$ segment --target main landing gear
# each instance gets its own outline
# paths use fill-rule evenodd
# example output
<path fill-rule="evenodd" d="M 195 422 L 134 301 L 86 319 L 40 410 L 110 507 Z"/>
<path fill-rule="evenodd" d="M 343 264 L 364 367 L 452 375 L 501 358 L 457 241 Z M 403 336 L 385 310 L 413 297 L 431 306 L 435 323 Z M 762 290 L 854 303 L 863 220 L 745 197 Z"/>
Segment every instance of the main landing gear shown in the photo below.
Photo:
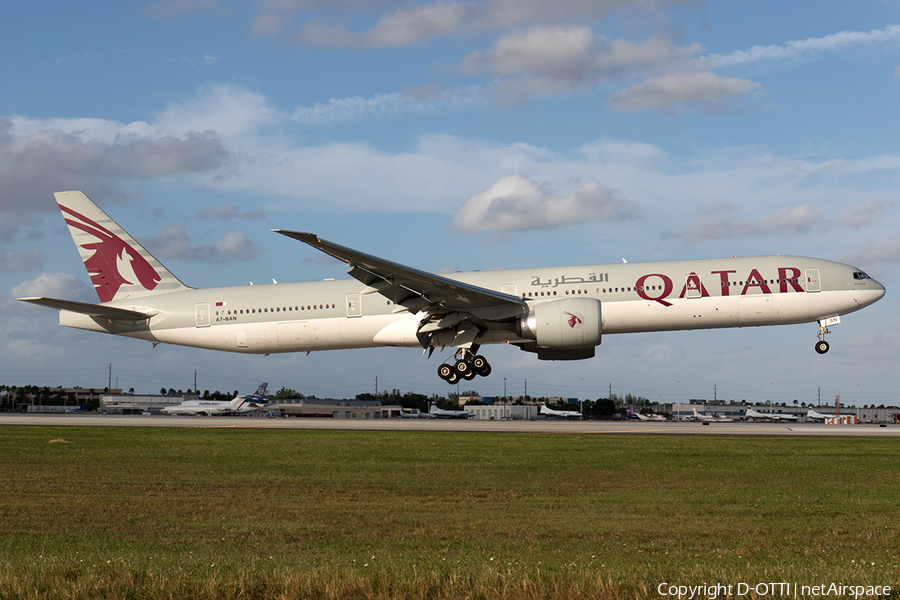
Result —
<path fill-rule="evenodd" d="M 827 353 L 830 347 L 829 343 L 824 339 L 826 334 L 832 332 L 825 325 L 825 320 L 820 320 L 818 323 L 818 340 L 815 345 L 815 349 L 818 354 L 823 354 Z"/>
<path fill-rule="evenodd" d="M 471 380 L 478 375 L 485 377 L 491 373 L 491 367 L 487 360 L 483 356 L 475 354 L 472 350 L 466 349 L 459 349 L 454 356 L 455 362 L 452 364 L 445 362 L 438 367 L 438 373 L 439 377 L 451 385 L 458 383 L 460 379 Z"/>

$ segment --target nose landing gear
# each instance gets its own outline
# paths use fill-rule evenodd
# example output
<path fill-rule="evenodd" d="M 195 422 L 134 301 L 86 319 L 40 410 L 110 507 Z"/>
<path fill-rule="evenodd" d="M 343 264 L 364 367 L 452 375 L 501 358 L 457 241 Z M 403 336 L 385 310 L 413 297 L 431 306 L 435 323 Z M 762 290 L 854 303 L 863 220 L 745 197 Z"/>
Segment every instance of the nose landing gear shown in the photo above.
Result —
<path fill-rule="evenodd" d="M 491 372 L 491 367 L 487 360 L 483 356 L 475 354 L 472 350 L 466 349 L 459 349 L 454 356 L 455 362 L 452 366 L 447 363 L 441 364 L 438 368 L 438 376 L 451 385 L 458 383 L 460 379 L 471 380 L 477 375 L 487 377 Z"/>

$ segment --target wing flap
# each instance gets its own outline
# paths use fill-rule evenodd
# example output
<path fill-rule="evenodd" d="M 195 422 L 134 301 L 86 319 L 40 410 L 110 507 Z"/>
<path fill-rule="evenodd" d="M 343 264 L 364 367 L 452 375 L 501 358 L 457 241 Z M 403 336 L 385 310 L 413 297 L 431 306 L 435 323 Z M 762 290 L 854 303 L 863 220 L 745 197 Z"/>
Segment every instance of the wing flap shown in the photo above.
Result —
<path fill-rule="evenodd" d="M 148 319 L 155 315 L 157 311 L 146 313 L 132 310 L 109 306 L 43 297 L 30 297 L 28 298 L 19 298 L 18 300 L 41 306 L 83 314 L 88 316 L 121 321 L 138 321 Z"/>

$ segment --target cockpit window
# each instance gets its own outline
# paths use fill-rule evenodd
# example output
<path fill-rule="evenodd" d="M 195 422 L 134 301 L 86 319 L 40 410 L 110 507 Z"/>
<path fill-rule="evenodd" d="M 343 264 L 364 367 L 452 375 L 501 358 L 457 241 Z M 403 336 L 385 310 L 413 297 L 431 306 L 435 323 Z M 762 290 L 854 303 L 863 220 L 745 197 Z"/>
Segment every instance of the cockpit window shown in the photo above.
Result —
<path fill-rule="evenodd" d="M 865 272 L 854 272 L 852 277 L 856 280 L 860 280 L 871 279 L 870 275 L 869 277 Z"/>

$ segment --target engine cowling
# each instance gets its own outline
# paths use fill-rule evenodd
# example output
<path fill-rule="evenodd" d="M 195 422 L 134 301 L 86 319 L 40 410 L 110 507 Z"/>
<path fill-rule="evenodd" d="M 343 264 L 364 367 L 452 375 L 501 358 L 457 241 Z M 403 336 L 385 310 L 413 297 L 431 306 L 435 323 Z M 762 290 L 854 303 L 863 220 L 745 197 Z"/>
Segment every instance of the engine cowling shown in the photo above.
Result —
<path fill-rule="evenodd" d="M 590 298 L 568 298 L 535 304 L 520 324 L 521 336 L 534 340 L 538 349 L 545 348 L 561 350 L 572 350 L 591 349 L 589 355 L 593 357 L 593 348 L 601 343 L 602 320 L 601 315 L 601 301 Z"/>

